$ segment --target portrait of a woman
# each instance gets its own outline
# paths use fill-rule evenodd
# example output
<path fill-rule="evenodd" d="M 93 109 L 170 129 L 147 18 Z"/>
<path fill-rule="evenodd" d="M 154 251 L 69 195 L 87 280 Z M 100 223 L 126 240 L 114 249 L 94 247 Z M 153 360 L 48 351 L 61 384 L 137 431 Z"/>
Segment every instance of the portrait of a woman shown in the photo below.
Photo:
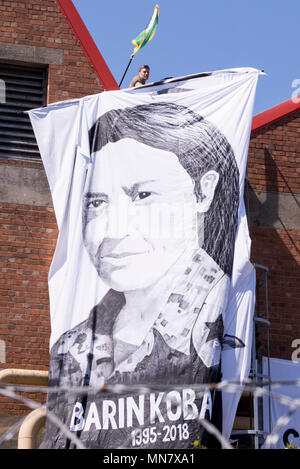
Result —
<path fill-rule="evenodd" d="M 223 343 L 223 323 L 229 292 L 239 205 L 239 174 L 233 150 L 226 138 L 216 126 L 187 107 L 167 102 L 158 102 L 112 110 L 100 116 L 90 130 L 91 161 L 88 167 L 82 203 L 83 244 L 99 277 L 108 289 L 100 302 L 93 307 L 87 319 L 62 335 L 51 349 L 50 380 L 51 385 L 100 386 L 104 384 L 148 385 L 150 390 L 141 401 L 132 390 L 122 395 L 75 396 L 65 407 L 58 394 L 49 397 L 49 408 L 60 407 L 69 428 L 78 434 L 87 447 L 96 448 L 187 448 L 192 440 L 201 434 L 198 417 L 211 419 L 214 397 L 211 392 L 198 397 L 192 393 L 192 385 L 220 381 L 220 356 Z M 57 430 L 51 427 L 49 433 L 56 442 L 54 447 L 69 447 L 66 437 L 55 437 Z M 175 424 L 177 428 L 176 439 L 166 438 L 166 428 Z M 128 413 L 120 399 L 129 406 L 135 417 L 128 422 Z M 137 439 L 136 429 L 147 432 L 150 437 Z M 98 404 L 104 399 L 111 401 L 109 411 Z M 169 393 L 166 405 L 162 393 Z M 174 391 L 177 385 L 186 392 Z M 130 400 L 132 396 L 136 396 L 134 403 Z"/>

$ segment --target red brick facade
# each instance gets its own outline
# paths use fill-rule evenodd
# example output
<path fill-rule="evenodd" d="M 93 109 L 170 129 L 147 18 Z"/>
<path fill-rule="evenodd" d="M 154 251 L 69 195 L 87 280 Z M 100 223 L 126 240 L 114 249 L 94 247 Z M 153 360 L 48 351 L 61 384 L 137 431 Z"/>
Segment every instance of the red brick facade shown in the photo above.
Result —
<path fill-rule="evenodd" d="M 294 339 L 300 339 L 300 188 L 300 111 L 296 111 L 277 122 L 253 132 L 250 144 L 248 163 L 248 172 L 251 192 L 264 195 L 263 199 L 258 203 L 259 209 L 250 212 L 250 218 L 252 245 L 252 261 L 269 267 L 269 308 L 271 325 L 270 330 L 270 348 L 271 356 L 290 360 L 294 349 L 291 345 Z"/>
<path fill-rule="evenodd" d="M 0 363 L 0 369 L 11 368 L 46 370 L 48 366 L 48 356 L 50 325 L 47 277 L 56 242 L 57 228 L 53 208 L 49 205 L 21 204 L 11 200 L 0 204 L 0 273 L 0 339 L 5 341 L 5 349 L 6 363 Z M 29 47 L 30 56 L 34 57 L 36 46 L 43 55 L 42 65 L 48 68 L 47 104 L 58 101 L 71 99 L 101 92 L 103 88 L 72 30 L 55 0 L 28 0 L 20 1 L 0 0 L 0 50 L 15 51 L 15 55 L 10 54 L 8 58 L 0 56 L 0 62 L 25 65 Z M 22 171 L 44 171 L 41 161 L 12 160 L 0 158 L 0 172 L 5 173 L 13 168 Z M 28 408 L 12 399 L 0 397 L 0 413 L 13 413 L 28 412 Z M 59 63 L 45 63 L 48 55 L 52 62 Z M 52 60 L 56 52 L 59 53 L 58 59 Z M 39 64 L 38 58 L 33 65 Z M 41 401 L 44 396 L 37 396 Z"/>
<path fill-rule="evenodd" d="M 53 208 L 45 207 L 11 204 L 0 204 L 1 235 L 0 280 L 0 337 L 5 340 L 6 347 L 5 351 L 6 363 L 1 363 L 0 369 L 10 368 L 40 370 L 47 370 L 49 358 L 49 339 L 50 327 L 47 276 L 56 242 L 57 230 Z M 17 401 L 8 398 L 0 397 L 0 413 L 14 414 L 28 412 L 28 408 Z M 42 394 L 38 396 L 25 394 L 42 403 L 46 397 Z"/>
<path fill-rule="evenodd" d="M 251 181 L 251 186 L 256 189 L 261 190 L 299 194 L 300 192 L 300 111 L 293 113 L 277 122 L 253 132 L 250 145 L 248 163 L 248 175 Z"/>

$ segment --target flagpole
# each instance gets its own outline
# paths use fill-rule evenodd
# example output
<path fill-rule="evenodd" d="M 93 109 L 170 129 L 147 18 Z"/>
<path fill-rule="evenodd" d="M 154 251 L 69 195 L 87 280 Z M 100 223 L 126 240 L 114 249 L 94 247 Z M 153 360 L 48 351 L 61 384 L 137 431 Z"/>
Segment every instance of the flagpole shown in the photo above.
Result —
<path fill-rule="evenodd" d="M 151 41 L 155 33 L 158 22 L 159 9 L 159 5 L 156 5 L 151 19 L 149 24 L 147 28 L 140 33 L 132 42 L 135 47 L 134 51 L 132 55 L 121 80 L 119 84 L 119 88 L 120 88 L 126 74 L 133 59 L 135 53 L 142 48 L 149 42 Z"/>
<path fill-rule="evenodd" d="M 125 71 L 121 80 L 119 84 L 119 88 L 120 88 L 126 74 L 133 59 L 134 55 L 135 54 L 132 54 L 129 62 Z"/>

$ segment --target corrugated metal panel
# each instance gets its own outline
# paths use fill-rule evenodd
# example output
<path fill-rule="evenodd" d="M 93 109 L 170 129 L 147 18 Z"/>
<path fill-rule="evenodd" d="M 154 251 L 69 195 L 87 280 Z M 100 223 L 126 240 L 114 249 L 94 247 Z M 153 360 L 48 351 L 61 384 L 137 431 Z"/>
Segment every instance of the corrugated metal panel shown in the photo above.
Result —
<path fill-rule="evenodd" d="M 28 115 L 24 111 L 45 105 L 46 97 L 46 68 L 24 67 L 0 63 L 0 85 L 1 89 L 0 96 L 0 157 L 18 158 L 21 157 L 40 157 L 36 141 Z"/>

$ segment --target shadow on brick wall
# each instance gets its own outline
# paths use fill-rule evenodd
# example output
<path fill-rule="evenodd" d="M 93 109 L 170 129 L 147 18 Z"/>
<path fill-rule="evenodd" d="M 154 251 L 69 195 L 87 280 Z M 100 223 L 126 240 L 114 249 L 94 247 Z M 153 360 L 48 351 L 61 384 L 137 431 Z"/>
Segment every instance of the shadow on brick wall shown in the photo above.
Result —
<path fill-rule="evenodd" d="M 272 155 L 272 151 L 265 146 L 264 155 L 266 190 L 254 190 L 249 182 L 248 189 L 248 199 L 245 206 L 249 208 L 248 217 L 252 242 L 252 261 L 265 266 L 269 268 L 268 279 L 268 307 L 271 324 L 270 331 L 270 356 L 290 360 L 293 352 L 292 340 L 300 338 L 300 267 L 299 263 L 300 257 L 300 199 L 293 191 L 286 176 L 282 172 Z M 258 326 L 258 342 L 260 353 L 266 354 L 266 329 L 262 326 Z M 266 314 L 265 298 L 264 294 L 259 294 L 257 300 L 256 313 L 262 316 Z"/>

